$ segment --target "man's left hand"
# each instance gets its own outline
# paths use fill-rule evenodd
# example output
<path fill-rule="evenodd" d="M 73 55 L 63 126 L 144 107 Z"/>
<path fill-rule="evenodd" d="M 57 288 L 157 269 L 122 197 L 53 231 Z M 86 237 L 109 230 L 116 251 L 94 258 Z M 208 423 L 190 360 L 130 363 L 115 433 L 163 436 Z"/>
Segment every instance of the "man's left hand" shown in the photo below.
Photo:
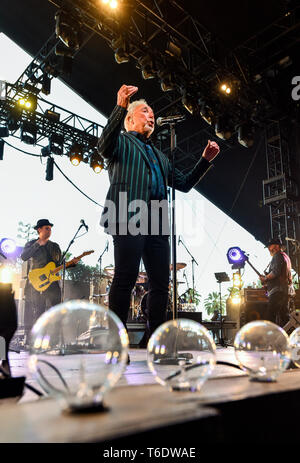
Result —
<path fill-rule="evenodd" d="M 262 284 L 266 283 L 266 280 L 267 282 L 266 276 L 262 275 L 259 276 L 259 277 Z"/>
<path fill-rule="evenodd" d="M 210 162 L 211 161 L 217 156 L 220 151 L 220 149 L 217 143 L 213 141 L 208 140 L 208 143 L 204 150 L 202 155 L 206 160 Z"/>

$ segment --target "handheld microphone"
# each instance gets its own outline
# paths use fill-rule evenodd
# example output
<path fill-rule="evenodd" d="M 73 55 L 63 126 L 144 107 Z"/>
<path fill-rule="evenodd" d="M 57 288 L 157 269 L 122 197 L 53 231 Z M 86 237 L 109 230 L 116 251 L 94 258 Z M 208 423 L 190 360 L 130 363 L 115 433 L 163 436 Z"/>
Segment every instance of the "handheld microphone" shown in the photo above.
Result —
<path fill-rule="evenodd" d="M 156 122 L 158 126 L 161 126 L 165 124 L 172 123 L 180 122 L 185 119 L 185 116 L 180 114 L 177 114 L 177 115 L 162 117 L 157 118 L 157 120 Z"/>
<path fill-rule="evenodd" d="M 80 220 L 81 226 L 85 227 L 85 228 L 87 232 L 89 227 L 85 224 L 85 223 L 84 219 L 82 219 Z"/>

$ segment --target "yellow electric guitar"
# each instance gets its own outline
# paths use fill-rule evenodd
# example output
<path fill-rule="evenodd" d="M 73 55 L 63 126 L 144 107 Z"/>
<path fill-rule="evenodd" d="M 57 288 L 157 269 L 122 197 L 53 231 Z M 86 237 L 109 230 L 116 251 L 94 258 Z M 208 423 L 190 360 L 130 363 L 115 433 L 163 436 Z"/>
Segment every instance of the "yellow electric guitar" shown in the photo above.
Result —
<path fill-rule="evenodd" d="M 62 264 L 57 268 L 54 262 L 50 262 L 42 268 L 39 268 L 31 270 L 28 275 L 28 278 L 34 289 L 40 292 L 44 292 L 53 282 L 61 279 L 61 276 L 57 273 L 64 268 Z M 74 261 L 80 260 L 81 258 L 94 252 L 94 250 L 90 250 L 92 251 L 87 251 L 83 253 L 79 256 L 66 263 L 66 268 L 75 263 Z"/>

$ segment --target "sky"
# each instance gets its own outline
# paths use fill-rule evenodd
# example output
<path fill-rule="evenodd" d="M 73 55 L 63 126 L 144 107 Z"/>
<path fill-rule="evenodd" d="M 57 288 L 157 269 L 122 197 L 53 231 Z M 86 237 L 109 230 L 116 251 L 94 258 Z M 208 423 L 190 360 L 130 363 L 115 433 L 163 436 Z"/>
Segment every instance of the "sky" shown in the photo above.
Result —
<path fill-rule="evenodd" d="M 82 218 L 89 227 L 89 232 L 75 241 L 70 250 L 74 257 L 88 250 L 95 250 L 93 254 L 84 258 L 83 262 L 88 265 L 95 265 L 109 240 L 109 251 L 104 254 L 102 262 L 103 267 L 114 264 L 112 240 L 99 225 L 99 219 L 102 209 L 89 200 L 79 192 L 54 167 L 54 180 L 49 182 L 45 180 L 45 167 L 44 160 L 26 155 L 5 145 L 3 161 L 0 161 L 0 187 L 1 199 L 0 238 L 8 237 L 17 239 L 18 229 L 18 222 L 34 224 L 41 218 L 47 218 L 54 224 L 51 239 L 59 244 L 62 250 L 66 248 L 76 232 Z M 202 297 L 202 304 L 209 291 L 219 291 L 214 272 L 226 272 L 232 277 L 231 266 L 227 263 L 226 252 L 230 246 L 239 246 L 249 254 L 251 263 L 261 272 L 265 269 L 270 259 L 264 245 L 194 189 L 186 194 L 176 192 L 177 205 L 177 232 L 199 265 L 195 265 L 195 287 Z M 78 167 L 74 167 L 66 156 L 55 156 L 55 161 L 66 175 L 85 193 L 102 206 L 109 186 L 107 171 L 97 174 L 86 164 L 81 163 Z M 106 121 L 105 117 L 58 79 L 52 79 L 51 94 L 46 97 L 42 94 L 42 98 L 60 106 L 101 125 L 105 125 Z M 0 32 L 0 54 L 1 58 L 0 79 L 12 83 L 16 81 L 33 58 Z M 191 258 L 181 243 L 177 248 L 177 261 L 188 264 L 185 269 L 190 288 L 192 285 L 192 271 Z M 40 154 L 40 148 L 25 144 L 13 137 L 5 139 L 13 146 L 32 153 Z M 257 276 L 251 268 L 246 265 L 243 276 L 245 285 L 257 282 Z M 183 293 L 187 288 L 186 284 L 180 283 L 179 294 Z M 226 294 L 226 289 L 232 283 L 224 283 L 222 293 Z M 182 269 L 178 274 L 179 281 L 184 281 Z M 112 110 L 115 104 L 112 100 Z M 217 158 L 215 164 L 218 169 Z"/>

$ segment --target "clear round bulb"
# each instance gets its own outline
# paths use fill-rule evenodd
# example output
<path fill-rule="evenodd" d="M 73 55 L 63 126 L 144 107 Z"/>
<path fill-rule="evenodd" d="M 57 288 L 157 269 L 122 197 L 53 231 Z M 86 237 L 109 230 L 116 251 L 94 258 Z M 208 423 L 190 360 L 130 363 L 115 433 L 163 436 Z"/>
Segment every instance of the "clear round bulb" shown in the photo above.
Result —
<path fill-rule="evenodd" d="M 294 364 L 299 368 L 300 368 L 300 327 L 296 328 L 291 334 L 289 338 L 290 342 L 291 354 L 291 358 Z"/>
<path fill-rule="evenodd" d="M 207 329 L 195 321 L 186 319 L 177 319 L 166 322 L 157 328 L 149 340 L 147 348 L 147 362 L 150 370 L 158 383 L 172 390 L 189 391 L 199 391 L 203 384 L 213 371 L 216 361 L 216 347 L 214 342 Z"/>
<path fill-rule="evenodd" d="M 289 366 L 291 355 L 289 343 L 289 339 L 285 331 L 277 325 L 271 322 L 263 320 L 259 320 L 248 323 L 242 327 L 236 335 L 234 342 L 235 354 L 237 360 L 242 369 L 247 372 L 252 380 L 265 381 L 267 382 L 276 381 L 277 377 Z"/>
<path fill-rule="evenodd" d="M 72 411 L 83 409 L 94 409 L 102 407 L 103 395 L 116 384 L 126 366 L 128 351 L 128 336 L 123 324 L 114 313 L 99 305 L 80 300 L 73 300 L 54 306 L 43 314 L 35 323 L 31 332 L 30 347 L 29 368 L 35 378 L 46 393 L 59 399 L 63 408 L 68 408 Z"/>

